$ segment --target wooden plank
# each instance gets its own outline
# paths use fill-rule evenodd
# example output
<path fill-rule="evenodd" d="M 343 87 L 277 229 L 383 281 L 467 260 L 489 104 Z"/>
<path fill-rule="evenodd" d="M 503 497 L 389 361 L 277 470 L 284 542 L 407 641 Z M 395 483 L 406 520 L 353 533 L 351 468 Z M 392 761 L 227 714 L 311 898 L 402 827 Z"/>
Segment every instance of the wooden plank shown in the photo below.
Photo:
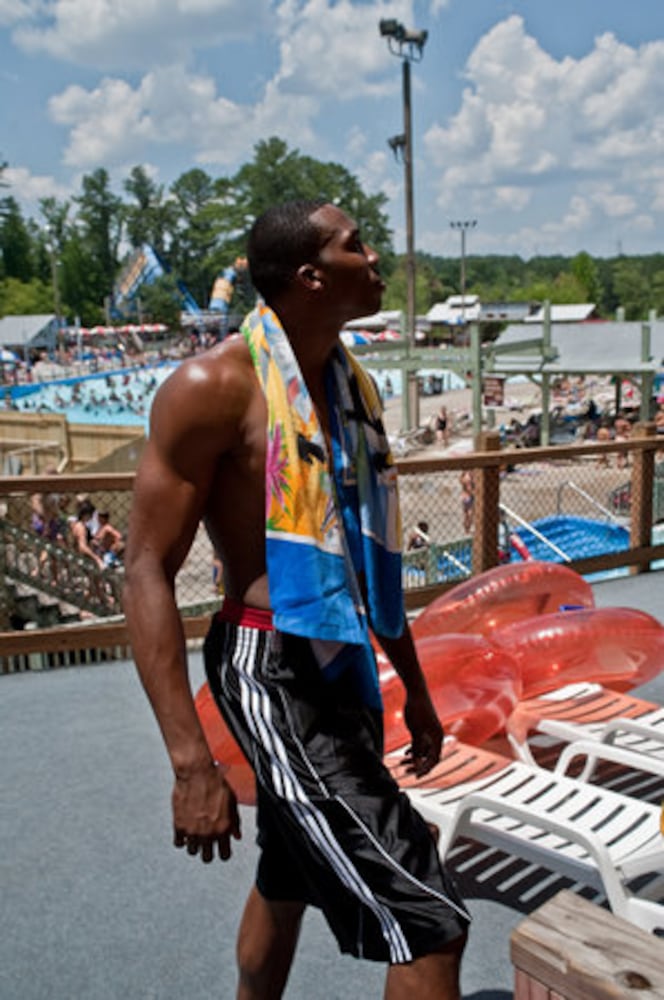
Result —
<path fill-rule="evenodd" d="M 0 657 L 25 654 L 35 652 L 57 652 L 91 648 L 105 648 L 115 646 L 130 646 L 126 623 L 122 620 L 106 624 L 63 626 L 46 629 L 33 629 L 22 631 L 0 633 Z M 185 636 L 186 640 L 204 638 L 210 626 L 210 615 L 183 618 Z"/>
<path fill-rule="evenodd" d="M 68 492 L 77 493 L 103 490 L 116 491 L 132 491 L 135 473 L 91 474 L 80 474 L 44 475 L 24 475 L 17 477 L 0 477 L 0 494 L 30 494 L 34 492 Z"/>
<path fill-rule="evenodd" d="M 515 970 L 515 979 L 514 1000 L 552 1000 L 552 995 L 548 988 L 543 984 L 534 979 L 529 975 L 521 970 Z"/>
<path fill-rule="evenodd" d="M 569 1000 L 613 1000 L 637 996 L 642 1000 L 664 1000 L 664 941 L 569 891 L 563 891 L 547 902 L 516 927 L 511 936 L 511 953 L 513 964 L 520 974 L 547 986 L 552 999 L 557 994 Z M 530 994 L 522 994 L 526 1000 L 533 1000 Z"/>

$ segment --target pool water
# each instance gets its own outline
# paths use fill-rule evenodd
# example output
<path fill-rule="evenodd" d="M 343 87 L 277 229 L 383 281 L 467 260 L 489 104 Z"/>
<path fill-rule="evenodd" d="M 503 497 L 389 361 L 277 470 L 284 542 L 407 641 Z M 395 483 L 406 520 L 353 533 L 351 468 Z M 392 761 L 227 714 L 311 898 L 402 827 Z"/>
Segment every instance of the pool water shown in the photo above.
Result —
<path fill-rule="evenodd" d="M 147 431 L 151 406 L 156 391 L 177 366 L 177 362 L 165 362 L 139 368 L 123 369 L 74 378 L 63 379 L 46 383 L 13 387 L 11 393 L 13 402 L 20 412 L 32 413 L 49 412 L 63 414 L 71 424 L 141 426 Z"/>

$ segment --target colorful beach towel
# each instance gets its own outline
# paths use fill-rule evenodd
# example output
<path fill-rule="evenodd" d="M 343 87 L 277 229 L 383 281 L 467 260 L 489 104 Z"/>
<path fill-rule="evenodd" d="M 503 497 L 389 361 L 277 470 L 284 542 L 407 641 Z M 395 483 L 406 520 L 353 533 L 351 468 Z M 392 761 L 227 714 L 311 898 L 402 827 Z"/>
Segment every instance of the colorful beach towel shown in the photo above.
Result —
<path fill-rule="evenodd" d="M 334 353 L 327 372 L 327 391 L 332 443 L 331 457 L 291 345 L 274 311 L 261 304 L 245 319 L 242 329 L 268 404 L 266 479 L 266 553 L 270 598 L 276 628 L 310 638 L 327 676 L 337 676 L 349 663 L 360 664 L 366 701 L 380 704 L 375 663 L 368 636 L 368 624 L 379 634 L 394 637 L 400 635 L 404 625 L 401 580 L 401 534 L 396 475 L 382 423 L 380 401 L 372 380 L 340 342 Z M 366 608 L 357 581 L 361 572 L 366 580 Z"/>

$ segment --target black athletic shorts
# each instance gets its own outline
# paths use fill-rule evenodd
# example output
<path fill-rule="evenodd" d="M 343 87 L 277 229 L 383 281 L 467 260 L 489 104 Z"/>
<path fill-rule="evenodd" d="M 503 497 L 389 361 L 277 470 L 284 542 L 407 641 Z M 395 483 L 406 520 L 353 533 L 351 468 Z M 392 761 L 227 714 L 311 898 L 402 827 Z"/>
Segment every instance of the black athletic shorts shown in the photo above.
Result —
<path fill-rule="evenodd" d="M 271 630 L 268 613 L 246 609 L 253 626 L 225 620 L 223 611 L 215 618 L 205 643 L 205 662 L 210 687 L 225 719 L 256 773 L 258 794 L 258 841 L 261 852 L 255 884 L 264 898 L 274 901 L 301 901 L 321 908 L 343 952 L 396 965 L 436 951 L 466 932 L 469 917 L 448 874 L 442 868 L 431 832 L 382 763 L 382 715 L 363 706 L 347 675 L 332 683 L 324 679 L 307 640 Z"/>

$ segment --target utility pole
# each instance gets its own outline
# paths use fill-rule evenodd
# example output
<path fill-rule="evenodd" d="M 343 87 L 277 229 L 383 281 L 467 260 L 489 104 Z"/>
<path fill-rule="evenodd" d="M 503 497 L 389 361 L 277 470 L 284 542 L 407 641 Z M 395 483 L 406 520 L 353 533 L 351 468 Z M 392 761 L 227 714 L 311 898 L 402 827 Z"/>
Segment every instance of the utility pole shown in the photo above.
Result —
<path fill-rule="evenodd" d="M 459 231 L 461 238 L 460 279 L 460 284 L 462 303 L 462 321 L 465 330 L 465 302 L 466 280 L 466 234 L 469 229 L 473 229 L 477 224 L 477 220 L 473 219 L 464 221 L 450 221 L 451 228 Z"/>

